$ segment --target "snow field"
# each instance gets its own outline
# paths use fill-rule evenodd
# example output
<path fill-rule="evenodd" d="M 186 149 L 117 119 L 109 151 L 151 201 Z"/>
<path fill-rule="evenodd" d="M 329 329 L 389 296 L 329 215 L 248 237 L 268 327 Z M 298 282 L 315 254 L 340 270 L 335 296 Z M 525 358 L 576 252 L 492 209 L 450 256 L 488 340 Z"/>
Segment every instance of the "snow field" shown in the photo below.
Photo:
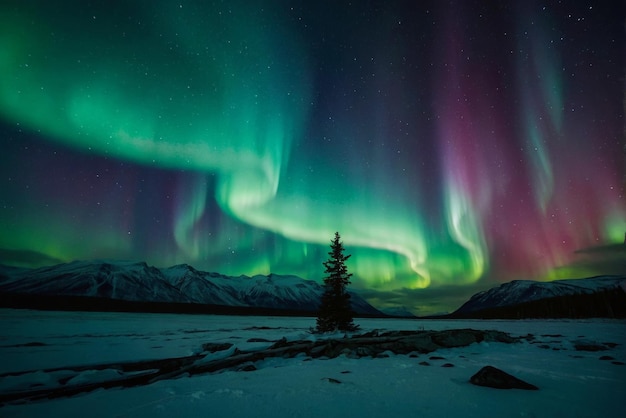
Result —
<path fill-rule="evenodd" d="M 403 416 L 439 417 L 570 417 L 621 416 L 626 385 L 626 366 L 599 359 L 603 354 L 626 363 L 626 322 L 602 320 L 573 321 L 444 321 L 357 319 L 363 332 L 375 329 L 450 329 L 455 328 L 498 329 L 516 335 L 535 334 L 536 341 L 515 344 L 483 343 L 416 356 L 392 355 L 387 358 L 360 358 L 310 359 L 303 355 L 290 359 L 272 358 L 254 363 L 256 371 L 231 371 L 160 381 L 149 385 L 123 389 L 98 390 L 71 397 L 0 407 L 0 417 L 82 416 L 105 417 L 320 417 L 380 417 Z M 3 326 L 0 338 L 0 372 L 33 370 L 29 375 L 0 377 L 0 391 L 58 378 L 40 370 L 48 368 L 189 355 L 199 351 L 203 342 L 231 342 L 241 350 L 260 349 L 283 337 L 289 340 L 321 338 L 307 333 L 315 318 L 241 317 L 106 313 L 50 312 L 0 310 L 0 320 Z M 485 365 L 495 366 L 540 387 L 540 391 L 498 390 L 471 385 L 468 378 Z M 573 343 L 579 339 L 620 344 L 613 349 L 599 352 L 576 351 Z M 90 381 L 117 370 L 87 371 L 73 378 Z M 35 341 L 46 345 L 27 345 Z M 448 362 L 455 367 L 441 367 Z"/>

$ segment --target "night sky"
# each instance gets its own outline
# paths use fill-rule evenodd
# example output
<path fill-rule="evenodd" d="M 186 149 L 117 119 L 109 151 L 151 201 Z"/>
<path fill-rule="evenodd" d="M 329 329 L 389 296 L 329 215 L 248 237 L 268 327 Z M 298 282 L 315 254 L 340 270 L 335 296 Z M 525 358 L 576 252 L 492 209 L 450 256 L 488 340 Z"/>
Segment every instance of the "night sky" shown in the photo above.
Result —
<path fill-rule="evenodd" d="M 0 11 L 0 263 L 34 267 L 81 259 L 139 260 L 160 267 L 183 263 L 229 275 L 292 274 L 320 281 L 331 238 L 339 230 L 347 250 L 354 287 L 378 307 L 404 305 L 419 314 L 453 310 L 472 293 L 512 279 L 547 280 L 626 272 L 623 244 L 626 227 L 624 111 L 625 73 L 625 9 L 621 1 L 131 1 L 52 1 L 3 0 Z"/>

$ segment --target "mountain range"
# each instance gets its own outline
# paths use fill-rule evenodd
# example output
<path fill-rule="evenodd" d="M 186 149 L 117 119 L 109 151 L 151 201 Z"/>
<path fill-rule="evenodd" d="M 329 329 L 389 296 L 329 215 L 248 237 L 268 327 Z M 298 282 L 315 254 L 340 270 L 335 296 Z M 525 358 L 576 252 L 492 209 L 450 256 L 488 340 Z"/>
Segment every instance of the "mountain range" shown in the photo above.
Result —
<path fill-rule="evenodd" d="M 275 310 L 296 313 L 317 311 L 324 288 L 316 282 L 289 275 L 262 275 L 233 277 L 211 272 L 200 271 L 185 264 L 160 269 L 141 262 L 101 261 L 75 261 L 70 263 L 35 269 L 28 269 L 0 266 L 0 294 L 4 295 L 2 305 L 22 304 L 34 301 L 45 302 L 52 309 L 64 303 L 77 304 L 81 307 L 97 305 L 107 310 L 116 310 L 144 304 L 147 309 L 211 312 L 217 307 L 228 307 L 227 313 L 271 313 Z M 374 316 L 384 315 L 355 293 L 351 293 L 352 308 L 357 315 Z"/>
<path fill-rule="evenodd" d="M 186 264 L 159 269 L 142 262 L 104 261 L 79 261 L 34 269 L 19 268 L 0 265 L 0 306 L 7 307 L 65 310 L 141 311 L 160 312 L 284 315 L 311 315 L 316 313 L 324 288 L 316 282 L 291 275 L 228 276 L 217 273 L 200 271 Z M 476 294 L 454 312 L 441 318 L 495 318 L 626 317 L 626 276 L 598 276 L 585 279 L 573 279 L 544 282 L 525 280 L 515 280 Z M 356 293 L 351 292 L 352 309 L 359 316 L 413 316 L 406 308 L 387 308 L 379 311 Z"/>
<path fill-rule="evenodd" d="M 626 276 L 597 276 L 592 278 L 559 280 L 548 282 L 542 282 L 526 280 L 515 280 L 476 294 L 449 316 L 456 318 L 545 318 L 568 317 L 572 318 L 581 317 L 626 317 Z"/>

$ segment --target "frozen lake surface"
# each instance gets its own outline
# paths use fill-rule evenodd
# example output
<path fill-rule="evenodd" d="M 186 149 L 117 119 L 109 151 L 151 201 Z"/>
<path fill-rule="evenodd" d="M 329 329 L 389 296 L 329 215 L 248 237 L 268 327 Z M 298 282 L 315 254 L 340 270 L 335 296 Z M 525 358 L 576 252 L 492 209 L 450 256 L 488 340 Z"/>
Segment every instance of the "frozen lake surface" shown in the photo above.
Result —
<path fill-rule="evenodd" d="M 299 357 L 289 359 L 273 358 L 257 362 L 252 372 L 231 371 L 158 381 L 149 385 L 130 388 L 102 389 L 69 397 L 0 407 L 1 417 L 85 416 L 100 417 L 134 417 L 206 416 L 219 417 L 376 417 L 380 416 L 463 417 L 569 417 L 622 416 L 626 389 L 626 361 L 626 321 L 596 319 L 584 320 L 470 321 L 379 319 L 356 319 L 363 333 L 372 330 L 437 330 L 467 328 L 501 330 L 516 336 L 535 335 L 535 340 L 512 344 L 483 342 L 466 347 L 441 350 L 415 358 L 403 355 L 393 355 L 387 358 L 350 358 L 343 356 L 328 360 Z M 316 318 L 254 317 L 126 313 L 55 312 L 0 309 L 0 391 L 4 393 L 49 385 L 60 376 L 41 370 L 74 366 L 187 356 L 200 352 L 203 343 L 229 342 L 241 350 L 263 349 L 284 336 L 288 340 L 324 338 L 308 333 Z M 467 380 L 485 365 L 495 366 L 539 387 L 540 391 L 500 390 L 471 385 Z M 578 351 L 574 346 L 581 341 L 608 345 L 605 351 Z M 109 371 L 88 371 L 72 379 L 96 380 Z M 455 367 L 440 367 L 449 362 Z"/>

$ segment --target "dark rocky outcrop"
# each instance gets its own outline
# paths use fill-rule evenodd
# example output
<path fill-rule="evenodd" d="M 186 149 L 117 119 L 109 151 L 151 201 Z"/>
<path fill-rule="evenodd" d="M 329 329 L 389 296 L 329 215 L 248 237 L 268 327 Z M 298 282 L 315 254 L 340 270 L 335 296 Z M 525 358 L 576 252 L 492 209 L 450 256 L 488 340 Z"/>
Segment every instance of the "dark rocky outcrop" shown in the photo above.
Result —
<path fill-rule="evenodd" d="M 231 343 L 204 343 L 202 346 L 202 351 L 204 352 L 213 353 L 226 350 L 232 347 L 234 345 Z"/>
<path fill-rule="evenodd" d="M 591 341 L 583 340 L 576 340 L 578 341 L 574 341 L 574 346 L 577 351 L 590 351 L 588 352 L 604 351 L 608 350 L 608 347 L 603 344 L 599 344 Z"/>
<path fill-rule="evenodd" d="M 538 390 L 538 387 L 515 377 L 503 371 L 492 366 L 485 366 L 470 378 L 470 382 L 475 385 L 501 389 L 515 389 L 534 390 Z"/>

